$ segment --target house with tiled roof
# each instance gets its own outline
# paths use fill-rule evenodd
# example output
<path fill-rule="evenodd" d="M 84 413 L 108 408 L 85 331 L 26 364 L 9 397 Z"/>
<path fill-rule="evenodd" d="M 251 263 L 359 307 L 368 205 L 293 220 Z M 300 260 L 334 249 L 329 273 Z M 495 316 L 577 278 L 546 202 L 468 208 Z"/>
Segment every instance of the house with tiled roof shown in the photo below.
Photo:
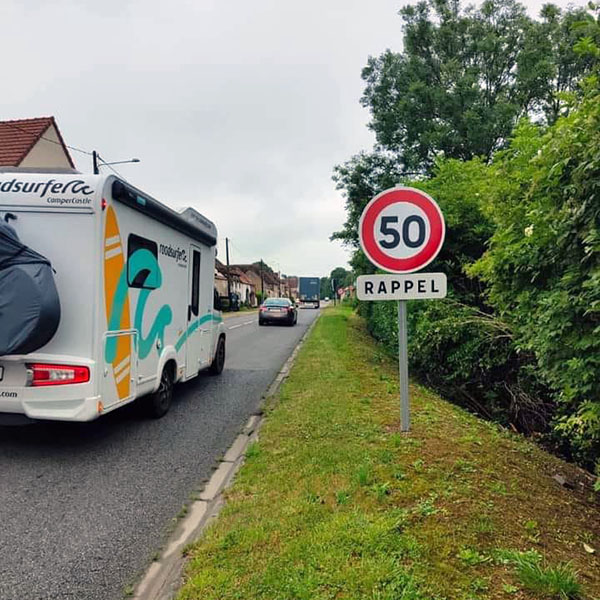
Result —
<path fill-rule="evenodd" d="M 278 276 L 265 265 L 262 271 L 262 279 L 261 276 L 261 270 L 260 263 L 255 263 L 251 264 L 245 264 L 231 265 L 243 273 L 254 285 L 257 295 L 264 289 L 264 298 L 273 297 L 279 297 L 280 280 Z"/>
<path fill-rule="evenodd" d="M 217 288 L 221 296 L 227 297 L 228 279 L 231 292 L 237 294 L 241 303 L 253 307 L 257 305 L 256 288 L 254 282 L 248 278 L 244 271 L 234 265 L 228 267 L 222 263 L 217 258 L 216 263 L 216 271 L 219 275 L 217 282 Z"/>
<path fill-rule="evenodd" d="M 0 121 L 0 167 L 7 167 L 56 169 L 74 169 L 75 166 L 53 116 L 47 117 L 5 121 Z"/>
<path fill-rule="evenodd" d="M 215 287 L 220 297 L 227 297 L 228 291 L 227 277 L 220 271 L 217 265 L 215 265 L 215 275 L 214 273 Z"/>

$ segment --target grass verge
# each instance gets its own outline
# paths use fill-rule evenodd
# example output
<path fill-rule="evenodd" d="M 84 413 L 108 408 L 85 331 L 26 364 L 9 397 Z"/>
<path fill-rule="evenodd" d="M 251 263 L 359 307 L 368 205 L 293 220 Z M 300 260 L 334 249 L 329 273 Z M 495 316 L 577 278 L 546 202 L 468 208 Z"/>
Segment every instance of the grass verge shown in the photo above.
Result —
<path fill-rule="evenodd" d="M 399 433 L 396 367 L 365 332 L 362 321 L 345 307 L 326 310 L 298 356 L 297 362 L 274 404 L 269 407 L 259 442 L 249 448 L 245 463 L 227 497 L 227 502 L 218 520 L 188 552 L 190 558 L 179 600 L 204 599 L 357 599 L 390 600 L 516 598 L 600 598 L 600 562 L 597 555 L 600 542 L 600 512 L 592 497 L 560 487 L 551 477 L 558 473 L 569 478 L 575 469 L 523 439 L 503 431 L 447 403 L 422 387 L 411 385 L 413 427 L 410 434 Z"/>

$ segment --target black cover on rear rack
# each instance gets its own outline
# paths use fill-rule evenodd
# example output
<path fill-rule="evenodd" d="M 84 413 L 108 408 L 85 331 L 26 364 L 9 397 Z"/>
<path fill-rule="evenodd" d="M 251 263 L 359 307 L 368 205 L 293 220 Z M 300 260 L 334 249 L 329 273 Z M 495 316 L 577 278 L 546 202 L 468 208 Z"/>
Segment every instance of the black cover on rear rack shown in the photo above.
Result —
<path fill-rule="evenodd" d="M 21 243 L 14 228 L 4 221 L 0 219 L 0 356 L 14 354 L 27 354 L 40 348 L 50 341 L 57 329 L 60 321 L 60 303 L 51 265 L 48 259 Z"/>

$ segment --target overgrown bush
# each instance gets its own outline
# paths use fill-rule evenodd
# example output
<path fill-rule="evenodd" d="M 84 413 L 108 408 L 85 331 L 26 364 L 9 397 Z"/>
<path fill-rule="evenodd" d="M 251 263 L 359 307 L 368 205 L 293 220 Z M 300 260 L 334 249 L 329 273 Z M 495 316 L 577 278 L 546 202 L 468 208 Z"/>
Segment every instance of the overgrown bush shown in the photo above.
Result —
<path fill-rule="evenodd" d="M 488 204 L 487 212 L 497 225 L 489 250 L 471 271 L 489 286 L 489 301 L 500 317 L 510 323 L 518 350 L 535 355 L 539 375 L 555 393 L 558 405 L 555 421 L 555 435 L 578 459 L 590 464 L 600 458 L 600 94 L 593 80 L 588 85 L 586 97 L 569 115 L 561 118 L 544 136 L 538 152 L 529 162 L 529 182 L 525 191 L 519 188 L 507 189 L 501 203 L 498 198 Z M 499 158 L 498 177 L 511 174 L 513 158 L 510 153 Z M 526 146 L 531 142 L 532 128 L 520 128 L 513 146 Z"/>
<path fill-rule="evenodd" d="M 529 433 L 546 431 L 552 412 L 552 405 L 546 400 L 547 394 L 536 377 L 531 355 L 516 351 L 510 328 L 500 320 L 471 306 L 450 300 L 436 301 L 411 306 L 411 333 L 409 347 L 412 371 L 428 384 L 456 402 L 486 417 Z"/>
<path fill-rule="evenodd" d="M 336 169 L 334 180 L 345 193 L 348 217 L 343 229 L 332 236 L 355 248 L 351 263 L 357 274 L 375 272 L 358 246 L 357 224 L 365 204 L 377 193 L 400 182 L 423 189 L 438 201 L 446 218 L 447 236 L 442 252 L 428 270 L 445 272 L 449 282 L 449 299 L 409 304 L 410 359 L 412 372 L 450 398 L 486 416 L 531 432 L 550 432 L 549 438 L 566 454 L 600 474 L 600 50 L 600 7 L 590 2 L 590 12 L 565 13 L 562 22 L 557 7 L 545 6 L 540 31 L 555 32 L 539 39 L 563 39 L 556 47 L 558 54 L 540 72 L 543 63 L 529 63 L 530 75 L 545 85 L 563 82 L 561 68 L 569 81 L 544 97 L 553 114 L 542 126 L 525 119 L 518 123 L 510 139 L 503 135 L 484 157 L 465 160 L 444 158 L 448 138 L 457 133 L 451 128 L 442 132 L 440 147 L 417 169 L 422 177 L 409 182 L 401 147 L 386 146 L 380 125 L 402 134 L 408 125 L 396 109 L 402 104 L 385 86 L 373 86 L 399 74 L 390 52 L 367 68 L 367 103 L 376 119 L 378 144 L 372 153 L 361 153 Z M 360 303 L 371 333 L 392 351 L 397 351 L 396 307 L 394 303 Z M 532 99 L 521 113 L 540 118 L 540 104 Z M 418 74 L 428 74 L 438 63 L 422 63 Z M 525 59 L 542 56 L 536 50 L 519 61 L 518 69 L 526 68 Z M 578 87 L 574 60 L 586 76 Z M 426 5 L 422 4 L 419 20 L 427 23 Z M 419 130 L 416 143 L 428 143 L 425 134 Z M 385 121 L 379 119 L 382 107 L 388 108 Z M 449 155 L 470 158 L 478 152 Z M 410 19 L 418 13 L 407 9 Z M 467 143 L 478 135 L 466 135 Z M 427 85 L 418 90 L 429 93 Z"/>
<path fill-rule="evenodd" d="M 590 467 L 600 458 L 600 94 L 589 89 L 585 98 L 546 132 L 526 121 L 520 124 L 508 149 L 498 153 L 491 165 L 453 161 L 441 162 L 434 178 L 416 184 L 437 198 L 447 219 L 448 237 L 444 249 L 431 269 L 447 272 L 452 296 L 445 302 L 410 303 L 410 361 L 414 373 L 450 398 L 482 414 L 528 432 L 544 432 L 552 419 L 552 437 L 563 451 Z M 397 320 L 395 303 L 375 303 L 363 308 L 371 333 L 394 351 L 397 344 Z"/>

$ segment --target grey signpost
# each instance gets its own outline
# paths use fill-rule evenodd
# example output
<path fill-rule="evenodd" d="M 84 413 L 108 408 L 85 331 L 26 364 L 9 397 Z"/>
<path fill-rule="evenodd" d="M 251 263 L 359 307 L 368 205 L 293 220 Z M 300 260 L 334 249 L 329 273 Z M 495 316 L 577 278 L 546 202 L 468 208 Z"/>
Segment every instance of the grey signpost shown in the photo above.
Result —
<path fill-rule="evenodd" d="M 444 298 L 448 287 L 444 273 L 415 273 L 432 261 L 441 249 L 445 235 L 445 225 L 442 213 L 435 201 L 422 191 L 407 187 L 397 187 L 385 191 L 373 198 L 364 209 L 359 224 L 359 237 L 362 249 L 373 264 L 383 270 L 394 274 L 380 274 L 359 276 L 356 283 L 358 299 L 363 301 L 396 300 L 398 309 L 399 380 L 401 409 L 401 430 L 407 433 L 410 429 L 410 414 L 408 366 L 407 300 Z"/>
<path fill-rule="evenodd" d="M 409 396 L 408 373 L 408 358 L 407 323 L 407 312 L 406 301 L 400 299 L 397 303 L 398 307 L 398 337 L 399 359 L 399 380 L 401 407 L 401 430 L 406 433 L 410 428 L 410 411 Z"/>

